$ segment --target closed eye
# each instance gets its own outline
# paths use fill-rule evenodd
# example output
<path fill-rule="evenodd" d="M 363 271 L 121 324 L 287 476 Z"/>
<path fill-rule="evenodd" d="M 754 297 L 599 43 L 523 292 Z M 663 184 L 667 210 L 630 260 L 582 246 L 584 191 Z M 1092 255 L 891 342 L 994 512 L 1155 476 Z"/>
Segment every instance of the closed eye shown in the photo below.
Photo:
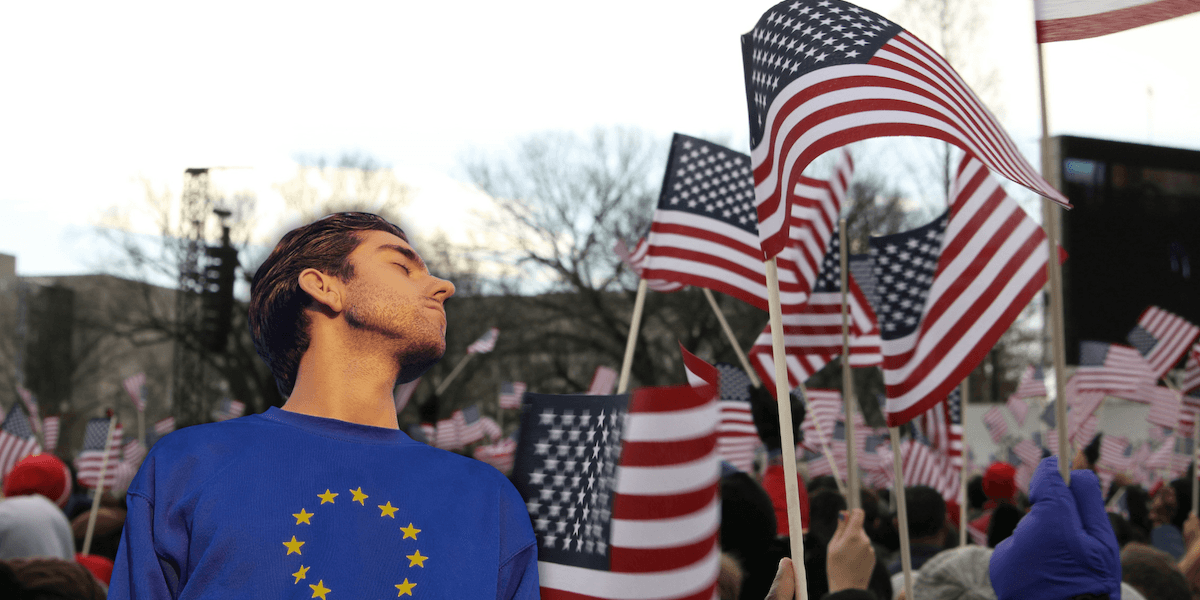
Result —
<path fill-rule="evenodd" d="M 405 273 L 411 274 L 411 270 L 406 266 L 402 264 L 398 263 L 393 263 L 402 268 L 407 272 Z"/>

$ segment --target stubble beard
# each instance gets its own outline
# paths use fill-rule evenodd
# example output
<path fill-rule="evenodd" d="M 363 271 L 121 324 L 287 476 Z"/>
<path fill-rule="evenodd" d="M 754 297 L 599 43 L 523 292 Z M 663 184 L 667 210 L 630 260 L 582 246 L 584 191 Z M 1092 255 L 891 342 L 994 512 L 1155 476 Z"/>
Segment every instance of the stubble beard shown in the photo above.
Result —
<path fill-rule="evenodd" d="M 399 368 L 397 383 L 406 383 L 416 379 L 440 360 L 444 354 L 446 347 L 444 333 L 440 325 L 433 322 L 424 315 L 425 306 L 388 298 L 383 295 L 359 288 L 355 290 L 345 312 L 346 323 L 359 333 L 363 344 L 379 345 L 380 351 L 391 351 Z"/>

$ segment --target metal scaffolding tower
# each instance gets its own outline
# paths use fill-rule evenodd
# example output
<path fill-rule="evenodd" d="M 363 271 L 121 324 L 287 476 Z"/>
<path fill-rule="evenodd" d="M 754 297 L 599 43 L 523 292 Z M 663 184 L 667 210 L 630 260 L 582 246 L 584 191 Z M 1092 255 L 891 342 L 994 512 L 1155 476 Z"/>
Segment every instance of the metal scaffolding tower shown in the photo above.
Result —
<path fill-rule="evenodd" d="M 200 338 L 200 325 L 202 321 L 202 298 L 205 285 L 205 225 L 211 202 L 209 192 L 210 180 L 208 168 L 186 169 L 181 205 L 180 237 L 178 242 L 179 276 L 176 300 L 176 339 L 173 364 L 173 380 L 172 384 L 173 414 L 179 427 L 205 422 L 205 412 L 209 404 L 205 374 L 206 349 Z"/>

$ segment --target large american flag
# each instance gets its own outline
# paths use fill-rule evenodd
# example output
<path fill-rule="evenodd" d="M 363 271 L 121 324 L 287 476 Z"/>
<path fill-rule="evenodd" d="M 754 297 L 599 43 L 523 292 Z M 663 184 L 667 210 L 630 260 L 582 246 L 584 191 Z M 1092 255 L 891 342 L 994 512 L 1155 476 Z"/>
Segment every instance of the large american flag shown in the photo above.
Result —
<path fill-rule="evenodd" d="M 1148 362 L 1156 379 L 1161 378 L 1177 363 L 1200 333 L 1200 328 L 1179 316 L 1155 306 L 1146 309 L 1139 318 L 1138 323 L 1127 336 L 1127 340 Z"/>
<path fill-rule="evenodd" d="M 145 395 L 144 388 L 146 380 L 146 374 L 142 371 L 123 380 L 123 386 L 135 407 L 139 412 L 145 410 Z"/>
<path fill-rule="evenodd" d="M 824 262 L 830 242 L 835 239 L 842 208 L 845 204 L 853 174 L 854 165 L 851 155 L 843 149 L 839 154 L 831 176 L 827 181 L 804 176 L 799 177 L 790 202 L 790 229 L 788 233 L 788 246 L 780 256 L 796 266 L 801 280 L 810 284 L 817 279 L 824 267 Z"/>
<path fill-rule="evenodd" d="M 883 341 L 883 368 L 887 394 L 886 412 L 889 426 L 902 425 L 948 395 L 981 361 L 1046 281 L 1047 252 L 1044 231 L 1009 197 L 979 161 L 968 155 L 960 163 L 951 191 L 952 207 L 934 222 L 909 232 L 870 239 L 881 305 L 876 312 Z"/>
<path fill-rule="evenodd" d="M 14 404 L 9 410 L 4 422 L 0 427 L 0 480 L 23 458 L 31 454 L 41 453 L 41 449 L 37 442 L 36 436 L 29 419 L 21 408 Z"/>
<path fill-rule="evenodd" d="M 1129 395 L 1135 394 L 1146 384 L 1152 385 L 1158 379 L 1150 366 L 1137 350 L 1131 347 L 1094 341 L 1083 341 L 1080 345 L 1079 367 L 1068 383 L 1068 387 L 1081 391 L 1103 391 L 1127 399 Z"/>
<path fill-rule="evenodd" d="M 742 37 L 759 234 L 767 258 L 783 251 L 790 226 L 787 195 L 807 166 L 825 152 L 863 139 L 885 136 L 915 135 L 943 140 L 981 158 L 992 170 L 1068 207 L 1067 199 L 1041 178 L 1020 152 L 999 123 L 944 59 L 910 33 L 876 14 L 840 0 L 788 0 L 767 11 L 752 31 Z"/>
<path fill-rule="evenodd" d="M 641 277 L 644 269 L 644 265 L 649 249 L 649 242 L 643 237 L 638 242 L 633 251 L 629 251 L 623 240 L 618 240 L 614 247 L 614 251 L 622 261 Z M 660 279 L 646 279 L 648 289 L 659 292 L 668 293 L 683 289 L 686 285 L 678 282 Z"/>
<path fill-rule="evenodd" d="M 473 343 L 467 347 L 467 354 L 482 353 L 489 353 L 494 349 L 497 341 L 499 332 L 498 328 L 492 327 Z"/>
<path fill-rule="evenodd" d="M 828 245 L 828 250 L 822 262 L 821 274 L 814 287 L 807 303 L 801 306 L 782 306 L 782 318 L 789 376 L 789 388 L 797 386 L 842 352 L 842 302 L 839 240 L 835 237 Z M 851 273 L 847 278 L 850 292 L 847 296 L 850 335 L 859 339 L 876 332 L 875 314 Z M 774 382 L 774 365 L 771 327 L 768 323 L 749 352 L 755 358 L 753 365 L 765 382 Z M 881 357 L 877 346 L 873 348 L 851 345 L 851 366 L 865 366 L 878 365 Z M 855 365 L 855 354 L 859 355 L 859 364 Z"/>
<path fill-rule="evenodd" d="M 85 487 L 95 488 L 99 481 L 100 474 L 105 458 L 106 439 L 111 435 L 112 441 L 107 457 L 107 467 L 105 467 L 105 475 L 104 488 L 110 488 L 115 485 L 117 478 L 117 466 L 122 457 L 123 452 L 120 442 L 122 438 L 122 426 L 117 424 L 109 431 L 110 418 L 91 418 L 86 425 L 83 447 L 75 460 L 78 481 Z"/>
<path fill-rule="evenodd" d="M 752 472 L 756 450 L 762 445 L 751 412 L 750 379 L 743 370 L 735 366 L 718 362 L 715 366 L 719 372 L 720 390 L 718 405 L 720 413 L 720 419 L 717 430 L 717 451 L 721 458 L 743 472 Z"/>
<path fill-rule="evenodd" d="M 1085 39 L 1104 35 L 1150 24 L 1199 11 L 1200 4 L 1193 0 L 1114 0 L 1083 2 L 1076 0 L 1034 0 L 1037 39 L 1039 43 Z"/>
<path fill-rule="evenodd" d="M 648 280 L 666 280 L 720 291 L 767 311 L 768 297 L 763 253 L 759 243 L 754 206 L 753 180 L 747 155 L 700 139 L 675 133 L 658 205 L 653 218 L 641 275 Z M 808 283 L 801 280 L 795 262 L 779 265 L 779 282 L 782 305 L 799 305 L 807 299 Z"/>
<path fill-rule="evenodd" d="M 521 404 L 521 399 L 527 388 L 526 382 L 502 382 L 499 397 L 499 406 L 503 409 L 519 409 Z"/>
<path fill-rule="evenodd" d="M 527 394 L 513 478 L 527 504 L 537 537 L 541 598 L 548 600 L 620 599 L 625 600 L 658 598 L 708 600 L 714 596 L 719 563 L 719 457 L 716 448 L 718 414 L 715 385 L 708 394 L 700 394 L 691 386 L 637 389 L 631 396 L 559 396 Z"/>

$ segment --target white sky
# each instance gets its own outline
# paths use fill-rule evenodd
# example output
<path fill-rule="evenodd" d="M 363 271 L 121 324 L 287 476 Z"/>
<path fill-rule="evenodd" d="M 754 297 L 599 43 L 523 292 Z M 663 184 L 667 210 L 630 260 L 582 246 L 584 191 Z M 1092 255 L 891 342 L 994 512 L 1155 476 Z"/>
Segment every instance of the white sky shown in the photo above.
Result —
<path fill-rule="evenodd" d="M 254 189 L 260 201 L 260 221 L 268 225 L 284 219 L 272 186 L 291 177 L 294 156 L 362 151 L 394 166 L 399 176 L 422 191 L 408 217 L 421 229 L 442 228 L 460 241 L 469 225 L 460 209 L 487 204 L 466 185 L 457 161 L 471 148 L 502 149 L 512 138 L 552 129 L 586 130 L 616 124 L 639 126 L 665 138 L 672 132 L 722 136 L 746 145 L 746 112 L 739 39 L 774 2 L 767 0 L 712 1 L 648 0 L 592 3 L 512 1 L 282 3 L 208 2 L 196 6 L 171 3 L 4 3 L 0 15 L 0 252 L 18 255 L 18 272 L 25 275 L 94 272 L 95 240 L 89 232 L 105 208 L 142 206 L 141 177 L 178 194 L 185 168 L 227 165 L 254 167 L 225 175 L 218 185 Z M 1051 132 L 1200 149 L 1200 76 L 1191 62 L 1200 15 L 1191 16 L 1101 38 L 1046 45 Z M 987 52 L 979 58 L 1001 69 L 1004 123 L 1035 166 L 1039 128 L 1031 3 L 1014 0 L 993 0 L 988 10 Z M 861 6 L 894 17 L 898 0 L 863 0 Z"/>

